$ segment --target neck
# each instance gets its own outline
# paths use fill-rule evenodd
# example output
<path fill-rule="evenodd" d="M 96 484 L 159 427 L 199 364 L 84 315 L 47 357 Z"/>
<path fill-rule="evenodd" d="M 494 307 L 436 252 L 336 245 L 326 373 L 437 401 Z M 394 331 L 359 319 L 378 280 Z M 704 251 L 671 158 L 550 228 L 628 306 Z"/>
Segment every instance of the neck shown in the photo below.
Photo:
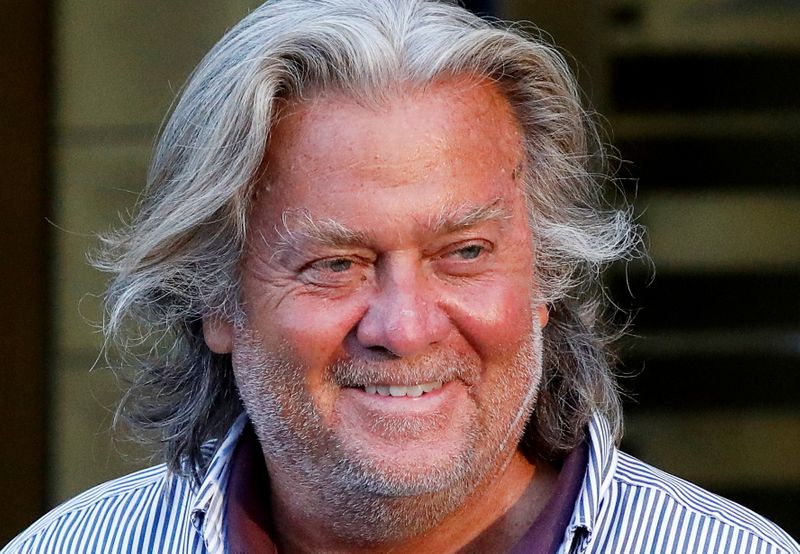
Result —
<path fill-rule="evenodd" d="M 557 472 L 545 462 L 532 462 L 516 451 L 507 465 L 498 473 L 492 474 L 467 497 L 461 506 L 433 527 L 417 535 L 396 540 L 377 543 L 365 542 L 354 545 L 352 539 L 337 534 L 337 514 L 320 501 L 319 491 L 299 488 L 276 468 L 270 467 L 273 523 L 277 533 L 276 538 L 283 552 L 352 552 L 367 553 L 393 550 L 426 553 L 506 551 L 519 541 L 544 507 L 555 485 Z M 408 503 L 416 504 L 417 500 L 409 497 Z M 424 511 L 420 511 L 420 517 L 426 517 Z M 365 530 L 364 536 L 369 536 L 369 530 Z"/>

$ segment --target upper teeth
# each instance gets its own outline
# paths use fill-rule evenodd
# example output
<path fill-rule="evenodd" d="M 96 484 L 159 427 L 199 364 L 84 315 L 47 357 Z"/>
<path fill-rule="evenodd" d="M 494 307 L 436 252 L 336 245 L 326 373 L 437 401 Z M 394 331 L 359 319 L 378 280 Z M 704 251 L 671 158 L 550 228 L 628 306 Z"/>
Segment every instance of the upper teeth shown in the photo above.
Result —
<path fill-rule="evenodd" d="M 394 385 L 366 385 L 364 388 L 365 392 L 385 396 L 401 397 L 403 396 L 418 397 L 425 393 L 442 387 L 442 382 L 436 382 L 424 383 L 410 386 Z"/>

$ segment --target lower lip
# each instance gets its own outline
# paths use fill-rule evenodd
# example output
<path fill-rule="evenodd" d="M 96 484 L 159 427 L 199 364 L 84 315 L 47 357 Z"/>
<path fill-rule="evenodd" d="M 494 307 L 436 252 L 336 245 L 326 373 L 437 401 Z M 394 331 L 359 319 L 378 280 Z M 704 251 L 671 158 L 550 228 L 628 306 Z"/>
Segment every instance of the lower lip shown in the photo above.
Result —
<path fill-rule="evenodd" d="M 394 467 L 407 462 L 414 467 L 447 459 L 462 440 L 463 430 L 468 423 L 470 410 L 470 403 L 467 386 L 459 381 L 447 383 L 440 388 L 417 397 L 400 397 L 384 396 L 353 388 L 342 389 L 335 408 L 339 421 L 339 430 L 344 444 L 352 445 L 359 455 L 383 460 Z"/>

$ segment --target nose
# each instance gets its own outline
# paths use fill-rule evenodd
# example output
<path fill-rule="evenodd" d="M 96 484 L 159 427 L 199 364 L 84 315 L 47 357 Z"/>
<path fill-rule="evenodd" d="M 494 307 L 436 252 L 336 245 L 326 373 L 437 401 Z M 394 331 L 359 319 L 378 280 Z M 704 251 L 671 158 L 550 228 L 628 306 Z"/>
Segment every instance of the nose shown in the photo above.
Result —
<path fill-rule="evenodd" d="M 411 264 L 399 268 L 397 263 L 394 267 L 385 269 L 367 309 L 357 328 L 356 337 L 362 347 L 373 349 L 384 349 L 399 357 L 407 357 L 422 353 L 429 347 L 446 339 L 450 331 L 450 320 L 440 306 L 434 286 L 429 282 L 429 278 L 421 274 L 420 269 Z"/>

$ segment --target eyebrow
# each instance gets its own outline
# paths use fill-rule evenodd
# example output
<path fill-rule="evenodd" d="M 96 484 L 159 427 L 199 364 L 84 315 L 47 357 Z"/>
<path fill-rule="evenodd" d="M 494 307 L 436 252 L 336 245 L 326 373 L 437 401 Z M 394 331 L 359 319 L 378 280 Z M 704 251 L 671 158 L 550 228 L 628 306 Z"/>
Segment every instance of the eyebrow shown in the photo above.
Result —
<path fill-rule="evenodd" d="M 274 257 L 298 251 L 304 243 L 310 243 L 326 247 L 337 248 L 352 246 L 362 246 L 374 241 L 371 233 L 354 230 L 333 219 L 314 219 L 307 209 L 288 209 L 281 215 L 281 224 L 274 227 L 278 238 L 271 245 L 274 250 Z M 485 223 L 504 220 L 511 217 L 510 211 L 503 204 L 501 199 L 496 198 L 483 205 L 477 205 L 468 202 L 444 205 L 438 214 L 430 217 L 426 224 L 432 233 L 441 235 L 465 230 Z"/>
<path fill-rule="evenodd" d="M 366 244 L 370 238 L 369 234 L 352 230 L 346 226 L 332 219 L 317 220 L 312 217 L 309 211 L 303 208 L 286 209 L 281 216 L 281 223 L 275 225 L 274 230 L 277 237 L 269 246 L 273 251 L 272 257 L 280 257 L 295 252 L 299 252 L 304 244 L 309 243 L 332 248 Z"/>
<path fill-rule="evenodd" d="M 444 234 L 468 229 L 486 223 L 510 219 L 511 214 L 500 198 L 496 198 L 483 205 L 476 205 L 468 202 L 455 205 L 444 205 L 438 215 L 429 222 L 429 226 L 436 234 Z"/>

